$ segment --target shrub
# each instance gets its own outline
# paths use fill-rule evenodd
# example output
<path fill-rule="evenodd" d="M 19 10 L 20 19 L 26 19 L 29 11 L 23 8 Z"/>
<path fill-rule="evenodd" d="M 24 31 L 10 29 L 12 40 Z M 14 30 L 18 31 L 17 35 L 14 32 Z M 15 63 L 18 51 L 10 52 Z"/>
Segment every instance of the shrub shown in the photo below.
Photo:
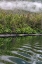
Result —
<path fill-rule="evenodd" d="M 42 33 L 41 27 L 42 25 L 41 21 L 42 23 L 42 14 L 39 14 L 35 13 L 37 14 L 33 13 L 29 13 L 25 15 L 26 14 L 20 14 L 22 15 L 16 14 L 9 13 L 11 14 L 9 14 L 5 12 L 1 12 L 0 15 L 0 33 L 10 32 L 10 33 L 14 32 L 15 33 L 29 33 L 27 34 L 32 33 Z"/>

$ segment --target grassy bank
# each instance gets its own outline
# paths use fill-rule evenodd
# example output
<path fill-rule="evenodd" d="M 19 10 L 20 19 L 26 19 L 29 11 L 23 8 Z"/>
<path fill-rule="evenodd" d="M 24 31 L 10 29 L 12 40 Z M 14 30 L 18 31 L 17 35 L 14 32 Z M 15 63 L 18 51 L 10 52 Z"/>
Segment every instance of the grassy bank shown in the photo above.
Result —
<path fill-rule="evenodd" d="M 42 33 L 42 14 L 33 13 L 23 14 L 16 14 L 8 13 L 10 14 L 3 12 L 1 12 L 0 15 L 0 33 L 29 33 L 27 34 L 32 33 Z"/>

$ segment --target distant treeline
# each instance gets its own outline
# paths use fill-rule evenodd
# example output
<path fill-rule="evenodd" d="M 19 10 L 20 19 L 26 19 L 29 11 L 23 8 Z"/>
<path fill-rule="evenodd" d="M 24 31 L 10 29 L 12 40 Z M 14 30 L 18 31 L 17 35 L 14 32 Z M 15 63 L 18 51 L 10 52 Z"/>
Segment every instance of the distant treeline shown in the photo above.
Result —
<path fill-rule="evenodd" d="M 9 13 L 9 14 L 5 12 L 0 12 L 0 33 L 26 33 L 30 34 L 31 33 L 42 33 L 42 14 L 40 13 L 33 13 L 21 14 L 15 14 Z"/>

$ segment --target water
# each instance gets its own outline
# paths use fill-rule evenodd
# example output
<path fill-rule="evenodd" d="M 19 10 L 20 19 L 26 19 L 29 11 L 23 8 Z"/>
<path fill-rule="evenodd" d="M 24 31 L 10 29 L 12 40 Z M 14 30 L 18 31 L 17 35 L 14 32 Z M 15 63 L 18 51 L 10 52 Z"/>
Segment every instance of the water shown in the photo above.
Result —
<path fill-rule="evenodd" d="M 0 9 L 7 10 L 13 10 L 14 12 L 15 9 L 20 10 L 33 12 L 42 12 L 42 0 L 0 0 Z"/>
<path fill-rule="evenodd" d="M 21 37 L 7 38 L 0 38 L 0 64 L 42 64 L 42 36 L 29 36 L 27 37 Z"/>

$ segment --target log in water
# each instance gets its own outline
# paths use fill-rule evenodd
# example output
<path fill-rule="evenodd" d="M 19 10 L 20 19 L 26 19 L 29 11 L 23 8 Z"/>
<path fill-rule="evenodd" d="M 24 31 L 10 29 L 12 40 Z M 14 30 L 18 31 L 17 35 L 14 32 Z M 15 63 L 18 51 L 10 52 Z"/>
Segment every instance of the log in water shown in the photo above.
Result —
<path fill-rule="evenodd" d="M 0 37 L 14 37 L 25 36 L 42 36 L 42 34 L 0 34 Z"/>

